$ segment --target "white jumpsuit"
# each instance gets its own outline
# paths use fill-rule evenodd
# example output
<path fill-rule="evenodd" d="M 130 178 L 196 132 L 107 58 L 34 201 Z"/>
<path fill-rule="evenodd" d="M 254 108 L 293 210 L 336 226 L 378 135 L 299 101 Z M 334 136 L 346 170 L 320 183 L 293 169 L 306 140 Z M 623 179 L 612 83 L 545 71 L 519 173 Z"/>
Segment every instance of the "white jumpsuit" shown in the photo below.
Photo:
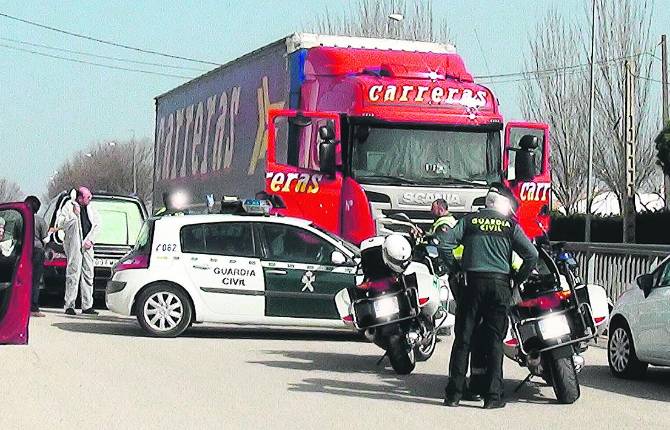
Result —
<path fill-rule="evenodd" d="M 100 221 L 97 211 L 89 204 L 86 209 L 91 225 L 91 229 L 87 236 L 82 239 L 82 230 L 80 214 L 75 213 L 74 208 L 79 205 L 71 199 L 63 207 L 58 217 L 56 225 L 64 230 L 65 236 L 63 244 L 67 260 L 64 308 L 74 308 L 79 287 L 81 290 L 82 304 L 82 311 L 93 307 L 94 256 L 93 248 L 85 249 L 83 245 L 86 240 L 93 242 L 100 228 Z"/>

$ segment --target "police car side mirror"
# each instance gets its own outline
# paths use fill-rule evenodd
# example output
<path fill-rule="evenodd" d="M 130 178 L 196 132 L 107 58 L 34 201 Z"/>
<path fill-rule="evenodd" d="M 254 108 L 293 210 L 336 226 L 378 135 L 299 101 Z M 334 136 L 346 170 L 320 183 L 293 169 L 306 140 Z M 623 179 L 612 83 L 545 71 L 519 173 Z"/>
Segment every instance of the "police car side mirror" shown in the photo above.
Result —
<path fill-rule="evenodd" d="M 331 256 L 331 260 L 332 264 L 337 265 L 341 265 L 345 264 L 347 260 L 345 256 L 339 251 L 338 252 L 337 250 L 332 252 Z"/>

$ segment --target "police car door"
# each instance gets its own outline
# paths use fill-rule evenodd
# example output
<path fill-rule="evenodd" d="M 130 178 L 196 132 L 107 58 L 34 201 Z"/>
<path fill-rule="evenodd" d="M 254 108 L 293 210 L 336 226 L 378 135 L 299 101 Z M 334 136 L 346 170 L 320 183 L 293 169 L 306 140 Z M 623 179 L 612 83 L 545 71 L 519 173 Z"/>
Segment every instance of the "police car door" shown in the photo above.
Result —
<path fill-rule="evenodd" d="M 267 222 L 258 224 L 264 253 L 262 263 L 266 283 L 265 300 L 265 316 L 325 319 L 340 319 L 334 301 L 335 294 L 345 286 L 353 284 L 354 268 L 350 265 L 333 265 L 332 260 L 333 251 L 337 251 L 334 245 L 312 232 L 297 226 Z"/>
<path fill-rule="evenodd" d="M 260 260 L 257 255 L 251 223 L 245 222 L 220 222 L 184 226 L 181 230 L 182 251 L 185 265 L 192 282 L 208 308 L 220 315 L 262 316 L 264 312 L 263 285 L 263 276 Z"/>

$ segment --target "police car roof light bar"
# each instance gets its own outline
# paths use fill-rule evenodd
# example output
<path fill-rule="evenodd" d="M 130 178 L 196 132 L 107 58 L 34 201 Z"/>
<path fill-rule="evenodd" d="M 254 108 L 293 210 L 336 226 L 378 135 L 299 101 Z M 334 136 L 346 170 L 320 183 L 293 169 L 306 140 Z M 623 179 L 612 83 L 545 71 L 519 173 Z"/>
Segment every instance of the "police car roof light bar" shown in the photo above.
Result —
<path fill-rule="evenodd" d="M 242 206 L 244 210 L 247 214 L 264 215 L 269 215 L 272 208 L 273 208 L 272 204 L 269 200 L 247 199 L 243 201 Z"/>

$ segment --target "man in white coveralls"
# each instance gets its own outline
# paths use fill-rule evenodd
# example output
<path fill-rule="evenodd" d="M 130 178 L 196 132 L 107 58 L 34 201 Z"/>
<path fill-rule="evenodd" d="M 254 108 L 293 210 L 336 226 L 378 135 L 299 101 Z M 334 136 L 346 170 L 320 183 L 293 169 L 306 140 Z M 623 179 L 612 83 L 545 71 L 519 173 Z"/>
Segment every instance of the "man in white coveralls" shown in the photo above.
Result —
<path fill-rule="evenodd" d="M 75 315 L 75 301 L 80 287 L 81 295 L 82 314 L 97 315 L 93 307 L 94 256 L 93 251 L 96 236 L 100 229 L 100 220 L 97 212 L 90 204 L 93 194 L 85 187 L 79 187 L 74 195 L 61 210 L 56 223 L 56 227 L 65 233 L 63 244 L 67 259 L 65 290 L 65 313 L 69 315 Z"/>

